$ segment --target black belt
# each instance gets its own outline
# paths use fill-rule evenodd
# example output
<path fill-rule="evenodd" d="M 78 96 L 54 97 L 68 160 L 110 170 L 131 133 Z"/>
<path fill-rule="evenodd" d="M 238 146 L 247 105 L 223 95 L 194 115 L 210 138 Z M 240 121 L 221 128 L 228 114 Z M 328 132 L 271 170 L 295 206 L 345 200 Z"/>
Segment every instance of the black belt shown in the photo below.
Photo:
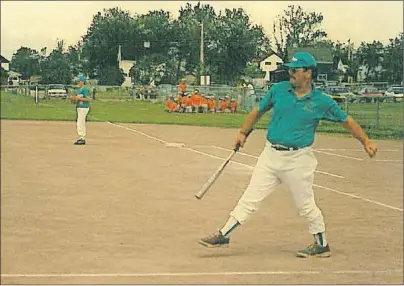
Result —
<path fill-rule="evenodd" d="M 272 148 L 278 151 L 295 151 L 300 149 L 296 147 L 288 147 L 281 145 L 275 144 L 271 144 L 271 148 Z"/>

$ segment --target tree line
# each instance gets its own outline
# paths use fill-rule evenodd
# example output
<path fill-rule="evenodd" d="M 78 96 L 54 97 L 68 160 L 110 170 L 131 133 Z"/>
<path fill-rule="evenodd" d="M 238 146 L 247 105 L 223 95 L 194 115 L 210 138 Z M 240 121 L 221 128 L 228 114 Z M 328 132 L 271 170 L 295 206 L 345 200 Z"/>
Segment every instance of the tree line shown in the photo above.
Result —
<path fill-rule="evenodd" d="M 367 65 L 367 81 L 387 81 L 393 83 L 400 83 L 403 76 L 403 32 L 386 45 L 378 41 L 368 43 L 362 42 L 356 50 L 351 48 L 353 43 L 333 42 L 327 38 L 327 33 L 321 27 L 323 17 L 321 13 L 303 11 L 303 7 L 292 5 L 279 14 L 273 24 L 271 39 L 264 33 L 262 26 L 252 24 L 251 20 L 244 8 L 230 9 L 217 13 L 212 6 L 197 4 L 193 6 L 188 3 L 179 9 L 179 18 L 174 19 L 170 13 L 162 10 L 154 11 L 140 15 L 133 15 L 119 8 L 106 9 L 95 14 L 87 31 L 75 45 L 66 47 L 64 40 L 58 40 L 55 48 L 46 56 L 46 47 L 38 51 L 28 47 L 22 47 L 15 52 L 11 60 L 10 69 L 21 73 L 24 80 L 34 76 L 40 76 L 42 83 L 61 83 L 70 84 L 73 77 L 79 74 L 85 74 L 92 78 L 97 78 L 101 85 L 120 85 L 124 81 L 123 72 L 118 65 L 117 56 L 120 45 L 122 60 L 135 60 L 136 64 L 130 71 L 130 75 L 136 84 L 148 84 L 151 78 L 157 78 L 158 83 L 177 84 L 185 75 L 193 75 L 197 78 L 202 74 L 208 74 L 215 83 L 234 84 L 244 77 L 257 75 L 257 71 L 251 64 L 252 59 L 262 56 L 273 50 L 286 62 L 288 47 L 326 47 L 332 50 L 335 70 L 340 59 L 349 67 L 347 74 L 355 79 L 361 65 Z M 203 64 L 201 60 L 201 33 L 203 23 Z"/>

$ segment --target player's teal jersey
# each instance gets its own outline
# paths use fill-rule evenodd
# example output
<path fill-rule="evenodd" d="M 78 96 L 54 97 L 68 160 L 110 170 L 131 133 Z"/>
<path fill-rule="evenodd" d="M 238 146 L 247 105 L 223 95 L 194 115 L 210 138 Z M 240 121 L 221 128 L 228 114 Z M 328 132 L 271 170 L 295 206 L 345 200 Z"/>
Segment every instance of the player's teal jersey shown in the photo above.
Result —
<path fill-rule="evenodd" d="M 87 88 L 83 86 L 75 93 L 79 96 L 84 97 L 89 99 L 89 92 Z M 89 102 L 85 101 L 79 101 L 76 106 L 76 108 L 89 108 Z"/>
<path fill-rule="evenodd" d="M 332 98 L 324 94 L 313 86 L 312 92 L 300 98 L 297 97 L 289 81 L 285 81 L 277 84 L 273 85 L 269 91 L 260 102 L 258 108 L 261 113 L 273 109 L 272 117 L 268 125 L 267 140 L 274 144 L 280 144 L 289 147 L 294 147 L 301 148 L 309 146 L 313 144 L 316 129 L 320 120 L 325 120 L 337 122 L 345 122 L 347 119 L 347 115 Z"/>

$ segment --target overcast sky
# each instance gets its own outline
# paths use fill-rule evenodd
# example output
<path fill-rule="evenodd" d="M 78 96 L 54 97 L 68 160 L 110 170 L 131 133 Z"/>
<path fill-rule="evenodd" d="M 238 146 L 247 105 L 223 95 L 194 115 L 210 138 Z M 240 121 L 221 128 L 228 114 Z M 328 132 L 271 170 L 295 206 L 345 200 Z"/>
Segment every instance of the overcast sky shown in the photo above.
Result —
<path fill-rule="evenodd" d="M 22 46 L 30 47 L 39 51 L 42 47 L 48 47 L 48 51 L 55 47 L 57 39 L 63 39 L 68 45 L 74 44 L 85 34 L 94 14 L 104 9 L 119 6 L 124 10 L 128 10 L 133 14 L 145 14 L 150 10 L 157 10 L 161 9 L 172 12 L 173 17 L 178 18 L 178 10 L 188 2 L 196 5 L 196 1 L 59 1 L 1 1 L 1 54 L 10 60 L 14 52 Z M 402 1 L 304 1 L 201 1 L 202 4 L 210 4 L 217 11 L 227 8 L 234 8 L 243 7 L 250 16 L 253 23 L 262 25 L 269 37 L 271 32 L 274 19 L 279 14 L 289 5 L 299 5 L 307 12 L 313 11 L 322 13 L 324 17 L 322 26 L 331 40 L 346 42 L 349 38 L 354 42 L 356 48 L 362 41 L 369 42 L 377 39 L 385 44 L 392 38 L 396 37 L 403 30 L 403 5 Z"/>

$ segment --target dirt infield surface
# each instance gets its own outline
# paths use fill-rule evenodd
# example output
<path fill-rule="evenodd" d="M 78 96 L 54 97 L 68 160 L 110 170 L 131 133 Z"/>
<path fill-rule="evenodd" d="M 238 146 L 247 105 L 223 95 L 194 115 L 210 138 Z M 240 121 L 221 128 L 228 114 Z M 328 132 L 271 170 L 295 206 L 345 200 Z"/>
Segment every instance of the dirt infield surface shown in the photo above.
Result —
<path fill-rule="evenodd" d="M 263 202 L 260 210 L 248 222 L 233 233 L 229 248 L 208 250 L 197 243 L 198 239 L 215 231 L 223 224 L 247 185 L 254 165 L 265 142 L 265 130 L 257 130 L 250 137 L 246 145 L 229 165 L 207 195 L 201 200 L 196 200 L 193 195 L 213 173 L 224 159 L 230 154 L 236 130 L 232 129 L 180 126 L 95 123 L 88 123 L 88 145 L 75 147 L 75 122 L 6 121 L 1 120 L 1 284 L 8 284 L 290 284 L 403 284 L 403 160 L 402 141 L 377 141 L 380 150 L 377 157 L 370 160 L 355 139 L 318 135 L 314 148 L 319 163 L 315 179 L 316 199 L 325 217 L 333 257 L 326 259 L 297 259 L 294 252 L 312 242 L 312 237 L 308 234 L 305 221 L 298 216 L 289 192 L 282 186 Z M 184 143 L 185 147 L 167 147 L 165 143 Z"/>

